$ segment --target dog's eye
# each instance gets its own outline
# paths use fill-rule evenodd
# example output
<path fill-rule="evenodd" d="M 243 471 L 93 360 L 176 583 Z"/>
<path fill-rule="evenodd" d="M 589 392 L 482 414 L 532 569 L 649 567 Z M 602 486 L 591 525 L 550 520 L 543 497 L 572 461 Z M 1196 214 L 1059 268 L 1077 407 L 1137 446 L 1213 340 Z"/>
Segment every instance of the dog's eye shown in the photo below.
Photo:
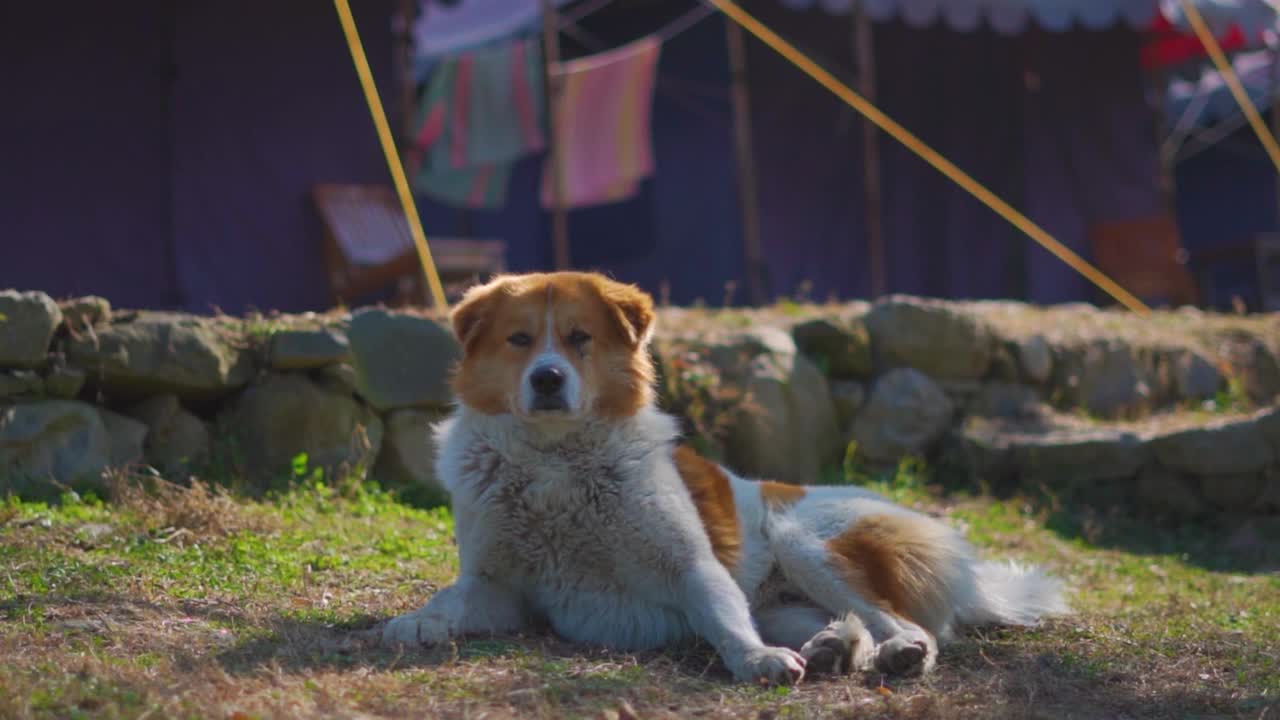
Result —
<path fill-rule="evenodd" d="M 576 347 L 581 346 L 590 340 L 592 336 L 580 329 L 574 329 L 568 336 L 567 341 L 569 344 Z"/>
<path fill-rule="evenodd" d="M 532 343 L 532 338 L 528 333 L 522 332 L 516 332 L 508 337 L 507 341 L 512 345 L 518 347 L 529 347 Z"/>

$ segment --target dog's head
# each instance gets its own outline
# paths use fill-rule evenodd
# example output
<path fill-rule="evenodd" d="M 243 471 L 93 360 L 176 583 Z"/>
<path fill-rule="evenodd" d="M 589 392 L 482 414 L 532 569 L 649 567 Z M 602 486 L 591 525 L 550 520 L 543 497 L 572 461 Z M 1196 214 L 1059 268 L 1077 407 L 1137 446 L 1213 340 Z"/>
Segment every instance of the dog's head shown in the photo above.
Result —
<path fill-rule="evenodd" d="M 594 273 L 557 273 L 504 276 L 469 290 L 452 313 L 452 325 L 465 353 L 453 382 L 456 395 L 465 406 L 488 415 L 511 414 L 523 420 L 573 421 L 595 417 L 618 418 L 633 415 L 652 401 L 653 370 L 647 347 L 655 320 L 652 298 L 638 288 L 613 281 Z"/>

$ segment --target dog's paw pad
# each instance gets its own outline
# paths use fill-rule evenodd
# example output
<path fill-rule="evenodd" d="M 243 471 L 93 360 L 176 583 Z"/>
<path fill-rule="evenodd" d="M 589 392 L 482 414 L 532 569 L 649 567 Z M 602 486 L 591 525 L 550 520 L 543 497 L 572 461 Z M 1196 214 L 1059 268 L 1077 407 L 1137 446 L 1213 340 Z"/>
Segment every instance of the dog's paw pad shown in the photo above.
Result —
<path fill-rule="evenodd" d="M 818 633 L 801 648 L 800 653 L 806 662 L 806 671 L 810 673 L 835 674 L 847 673 L 852 669 L 853 643 L 839 633 L 829 628 Z"/>
<path fill-rule="evenodd" d="M 927 639 L 910 636 L 897 636 L 886 641 L 877 648 L 876 666 L 878 670 L 886 674 L 904 676 L 918 675 L 928 670 L 933 658 L 933 651 Z"/>

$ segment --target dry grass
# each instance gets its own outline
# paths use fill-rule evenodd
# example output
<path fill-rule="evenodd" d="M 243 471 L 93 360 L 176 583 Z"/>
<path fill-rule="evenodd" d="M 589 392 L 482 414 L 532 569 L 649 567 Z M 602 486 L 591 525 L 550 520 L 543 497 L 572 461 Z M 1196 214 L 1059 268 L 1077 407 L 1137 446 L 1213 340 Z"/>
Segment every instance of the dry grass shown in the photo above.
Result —
<path fill-rule="evenodd" d="M 1036 629 L 973 631 L 945 650 L 937 672 L 925 680 L 897 682 L 874 675 L 810 680 L 793 690 L 732 684 L 714 654 L 704 647 L 658 653 L 623 654 L 566 645 L 546 635 L 472 640 L 429 653 L 392 654 L 369 643 L 369 631 L 382 619 L 415 606 L 457 572 L 448 513 L 407 508 L 382 493 L 355 487 L 344 495 L 316 485 L 254 503 L 209 490 L 124 484 L 110 503 L 70 499 L 57 506 L 10 502 L 0 518 L 0 718 L 127 717 L 436 717 L 962 718 L 977 717 L 1276 717 L 1280 709 L 1280 583 L 1263 542 L 1229 544 L 1213 529 L 1154 530 L 1126 520 L 1043 513 L 1011 501 L 931 495 L 901 475 L 882 490 L 949 517 L 992 554 L 1037 559 L 1070 580 L 1080 614 Z M 181 542 L 166 541 L 168 528 L 185 529 Z"/>

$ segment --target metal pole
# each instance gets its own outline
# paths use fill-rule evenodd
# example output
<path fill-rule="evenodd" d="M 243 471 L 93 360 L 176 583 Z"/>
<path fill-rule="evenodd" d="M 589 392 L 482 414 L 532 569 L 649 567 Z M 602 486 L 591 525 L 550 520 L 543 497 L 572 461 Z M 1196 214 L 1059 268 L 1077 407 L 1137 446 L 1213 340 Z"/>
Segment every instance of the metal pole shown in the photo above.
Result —
<path fill-rule="evenodd" d="M 879 297 L 887 293 L 887 287 L 882 215 L 882 191 L 878 131 L 875 125 L 864 116 L 862 120 L 865 192 L 864 197 L 872 298 Z M 855 4 L 853 12 L 853 36 L 857 67 L 857 85 L 862 96 L 870 103 L 876 103 L 876 84 L 872 25 L 860 2 Z"/>
<path fill-rule="evenodd" d="M 744 36 L 740 25 L 726 19 L 727 46 L 731 80 L 731 91 L 736 159 L 738 167 L 738 181 L 744 240 L 744 257 L 749 297 L 753 305 L 762 305 L 767 301 L 764 274 L 765 266 L 760 235 L 756 173 L 752 143 Z"/>
<path fill-rule="evenodd" d="M 548 141 L 548 157 L 552 164 L 553 234 L 554 261 L 556 270 L 567 270 L 571 266 L 567 216 L 564 199 L 564 172 L 560 133 L 562 118 L 559 117 L 558 106 L 562 85 L 562 79 L 558 72 L 559 56 L 559 18 L 552 0 L 541 0 L 543 27 L 545 92 L 550 134 Z"/>

